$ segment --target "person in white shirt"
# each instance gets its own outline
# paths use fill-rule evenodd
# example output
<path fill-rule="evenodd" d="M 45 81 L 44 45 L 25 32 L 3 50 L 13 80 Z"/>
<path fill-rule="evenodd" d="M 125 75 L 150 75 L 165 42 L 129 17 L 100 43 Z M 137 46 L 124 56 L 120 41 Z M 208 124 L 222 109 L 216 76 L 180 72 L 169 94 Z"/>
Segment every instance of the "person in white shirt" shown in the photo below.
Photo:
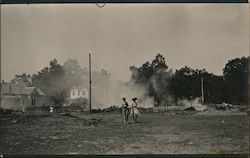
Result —
<path fill-rule="evenodd" d="M 133 101 L 131 107 L 132 105 L 131 110 L 131 115 L 133 119 L 134 123 L 137 123 L 137 119 L 140 114 L 139 111 L 137 101 L 136 103 L 137 98 L 133 98 L 132 101 Z"/>
<path fill-rule="evenodd" d="M 122 107 L 122 112 L 124 124 L 127 124 L 128 123 L 128 119 L 129 113 L 128 104 L 125 97 L 122 98 L 123 102 Z"/>

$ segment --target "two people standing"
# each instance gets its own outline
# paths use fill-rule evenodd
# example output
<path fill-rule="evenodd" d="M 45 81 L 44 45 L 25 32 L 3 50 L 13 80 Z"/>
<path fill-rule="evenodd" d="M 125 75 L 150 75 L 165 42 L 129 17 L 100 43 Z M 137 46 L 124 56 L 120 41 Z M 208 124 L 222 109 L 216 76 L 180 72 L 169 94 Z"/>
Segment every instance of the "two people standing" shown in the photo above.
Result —
<path fill-rule="evenodd" d="M 133 98 L 132 101 L 133 101 L 131 105 L 131 107 L 129 107 L 128 101 L 127 103 L 125 96 L 123 99 L 122 97 L 123 102 L 122 107 L 122 111 L 123 119 L 125 124 L 129 122 L 128 121 L 129 112 L 130 110 L 130 114 L 135 124 L 136 122 L 137 124 L 137 119 L 139 115 L 139 111 L 137 101 L 136 103 L 137 98 Z"/>

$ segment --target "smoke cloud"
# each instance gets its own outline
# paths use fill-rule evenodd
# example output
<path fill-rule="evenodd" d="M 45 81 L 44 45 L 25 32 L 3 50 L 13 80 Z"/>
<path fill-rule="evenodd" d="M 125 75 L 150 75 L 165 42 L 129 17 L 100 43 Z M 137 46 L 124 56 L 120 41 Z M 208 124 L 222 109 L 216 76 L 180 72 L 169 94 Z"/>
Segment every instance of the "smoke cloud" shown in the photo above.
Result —
<path fill-rule="evenodd" d="M 93 86 L 92 90 L 93 108 L 98 108 L 103 109 L 111 106 L 115 106 L 120 107 L 122 104 L 122 99 L 123 97 L 127 98 L 128 103 L 130 104 L 132 103 L 131 99 L 135 97 L 138 98 L 138 106 L 141 107 L 147 108 L 149 107 L 153 107 L 154 103 L 153 97 L 149 97 L 145 94 L 147 94 L 147 90 L 145 86 L 138 85 L 131 81 L 127 82 L 119 81 L 108 80 L 110 81 L 102 81 L 103 84 L 98 87 L 97 86 Z"/>

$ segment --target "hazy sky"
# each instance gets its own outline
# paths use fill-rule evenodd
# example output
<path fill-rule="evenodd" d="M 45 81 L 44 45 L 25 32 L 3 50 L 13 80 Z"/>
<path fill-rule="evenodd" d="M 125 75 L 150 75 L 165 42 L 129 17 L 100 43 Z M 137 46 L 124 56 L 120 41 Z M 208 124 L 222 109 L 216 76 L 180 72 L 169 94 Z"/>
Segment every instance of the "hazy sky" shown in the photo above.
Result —
<path fill-rule="evenodd" d="M 55 58 L 62 64 L 69 58 L 73 58 L 77 59 L 82 67 L 88 67 L 88 54 L 91 50 L 92 56 L 92 65 L 94 70 L 106 69 L 111 73 L 113 79 L 127 81 L 130 77 L 129 65 L 140 65 L 148 60 L 152 60 L 158 52 L 163 54 L 169 67 L 174 69 L 178 69 L 186 65 L 195 68 L 204 68 L 209 72 L 220 75 L 225 64 L 228 60 L 237 57 L 248 56 L 249 52 L 249 47 L 248 4 L 108 4 L 103 8 L 99 8 L 94 4 L 55 4 L 45 5 L 37 4 L 35 5 L 1 5 L 1 78 L 5 80 L 10 80 L 15 74 L 28 73 L 35 73 L 39 70 L 48 65 L 51 60 Z"/>

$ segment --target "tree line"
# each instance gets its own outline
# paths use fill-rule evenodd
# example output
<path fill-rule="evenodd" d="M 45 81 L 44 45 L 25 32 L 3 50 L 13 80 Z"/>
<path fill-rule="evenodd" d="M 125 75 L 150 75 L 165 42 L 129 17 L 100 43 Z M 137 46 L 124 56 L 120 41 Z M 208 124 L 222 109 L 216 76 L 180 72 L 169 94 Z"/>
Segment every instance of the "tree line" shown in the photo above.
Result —
<path fill-rule="evenodd" d="M 57 60 L 53 59 L 54 60 L 50 61 L 49 66 L 46 67 L 36 73 L 31 75 L 26 73 L 19 75 L 15 75 L 14 79 L 11 80 L 12 83 L 21 83 L 26 85 L 27 86 L 34 86 L 41 89 L 54 103 L 54 104 L 61 105 L 63 104 L 67 95 L 68 90 L 74 86 L 79 86 L 83 85 L 88 86 L 88 71 L 86 68 L 82 69 L 76 59 L 68 59 L 63 65 L 59 64 Z M 95 86 L 101 85 L 103 80 L 109 80 L 110 78 L 110 73 L 103 69 L 100 71 L 96 71 L 92 72 L 93 79 L 92 81 L 93 85 L 97 85 Z"/>
<path fill-rule="evenodd" d="M 223 69 L 223 75 L 219 76 L 208 72 L 204 69 L 193 69 L 187 66 L 181 68 L 173 72 L 168 66 L 165 59 L 161 54 L 157 54 L 155 58 L 151 62 L 147 61 L 138 67 L 132 66 L 129 68 L 131 72 L 131 77 L 129 82 L 145 87 L 145 96 L 153 98 L 155 106 L 168 105 L 176 104 L 178 100 L 184 100 L 182 99 L 192 100 L 196 98 L 201 98 L 201 77 L 204 81 L 204 101 L 206 104 L 215 103 L 222 103 L 224 102 L 234 104 L 246 104 L 248 99 L 248 74 L 249 76 L 248 67 L 249 57 L 244 57 L 232 59 L 228 61 Z M 55 59 L 50 61 L 49 65 L 36 73 L 31 75 L 29 74 L 15 75 L 14 79 L 10 82 L 17 83 L 23 83 L 29 86 L 34 86 L 41 89 L 46 95 L 50 97 L 52 101 L 56 104 L 62 105 L 67 91 L 75 85 L 76 86 L 84 85 L 88 86 L 88 69 L 82 69 L 76 59 L 69 59 L 62 65 Z M 110 81 L 111 74 L 104 70 L 92 72 L 93 79 L 92 81 L 93 85 L 102 87 L 104 81 Z"/>
<path fill-rule="evenodd" d="M 179 69 L 174 72 L 167 66 L 165 58 L 161 54 L 157 54 L 155 58 L 151 63 L 148 61 L 138 67 L 134 66 L 130 66 L 131 73 L 131 77 L 130 81 L 142 86 L 146 86 L 146 95 L 153 98 L 156 106 L 171 104 L 178 101 L 183 99 L 192 100 L 196 98 L 201 98 L 201 78 L 203 78 L 204 84 L 204 102 L 207 104 L 214 104 L 226 102 L 232 104 L 247 104 L 248 96 L 248 77 L 249 73 L 248 68 L 249 57 L 236 58 L 228 61 L 223 69 L 223 75 L 219 76 L 208 72 L 204 69 L 193 69 L 187 66 Z"/>

